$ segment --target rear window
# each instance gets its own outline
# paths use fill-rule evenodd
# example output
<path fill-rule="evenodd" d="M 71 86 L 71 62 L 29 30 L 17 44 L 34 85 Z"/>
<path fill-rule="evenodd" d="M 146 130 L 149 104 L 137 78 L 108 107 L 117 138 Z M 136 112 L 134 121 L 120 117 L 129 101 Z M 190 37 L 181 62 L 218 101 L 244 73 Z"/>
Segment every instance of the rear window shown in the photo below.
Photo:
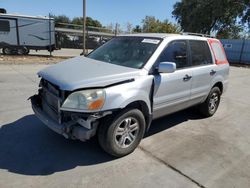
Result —
<path fill-rule="evenodd" d="M 192 64 L 193 66 L 197 66 L 211 64 L 213 63 L 211 53 L 207 42 L 205 41 L 190 41 L 190 45 L 191 53 Z"/>
<path fill-rule="evenodd" d="M 0 20 L 0 32 L 10 32 L 10 23 L 11 22 L 7 21 Z"/>

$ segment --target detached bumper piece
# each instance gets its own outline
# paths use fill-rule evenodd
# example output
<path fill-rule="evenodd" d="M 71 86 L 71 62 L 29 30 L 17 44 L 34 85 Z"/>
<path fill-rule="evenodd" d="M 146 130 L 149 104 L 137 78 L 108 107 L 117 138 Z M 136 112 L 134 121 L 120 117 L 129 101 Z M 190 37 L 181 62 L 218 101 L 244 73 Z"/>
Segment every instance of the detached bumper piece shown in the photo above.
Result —
<path fill-rule="evenodd" d="M 76 121 L 72 120 L 65 122 L 61 122 L 63 123 L 58 122 L 51 116 L 43 110 L 42 100 L 40 96 L 36 95 L 30 98 L 31 100 L 32 108 L 35 114 L 44 124 L 55 132 L 63 136 L 68 139 L 78 139 L 82 141 L 84 141 L 88 140 L 96 134 L 98 123 L 93 119 L 92 125 L 90 129 L 88 129 L 83 126 Z"/>

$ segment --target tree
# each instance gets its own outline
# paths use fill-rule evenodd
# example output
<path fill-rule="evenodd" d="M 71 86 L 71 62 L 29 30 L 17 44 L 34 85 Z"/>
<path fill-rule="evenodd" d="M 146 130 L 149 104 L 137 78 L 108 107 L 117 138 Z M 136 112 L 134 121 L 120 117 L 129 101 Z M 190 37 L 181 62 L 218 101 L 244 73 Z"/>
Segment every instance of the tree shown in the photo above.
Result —
<path fill-rule="evenodd" d="M 133 24 L 132 24 L 129 22 L 127 22 L 126 27 L 126 31 L 127 33 L 131 33 L 133 29 Z"/>
<path fill-rule="evenodd" d="M 76 17 L 72 19 L 71 23 L 77 25 L 81 25 L 82 27 L 83 23 L 83 18 L 81 17 Z"/>
<path fill-rule="evenodd" d="M 248 0 L 244 0 L 243 5 L 245 7 L 244 11 L 240 14 L 240 16 L 242 19 L 242 23 L 244 23 L 248 24 L 248 29 L 250 29 L 250 1 Z"/>
<path fill-rule="evenodd" d="M 115 24 L 111 23 L 107 25 L 106 28 L 108 30 L 112 31 L 112 33 L 114 29 L 114 25 Z"/>
<path fill-rule="evenodd" d="M 87 17 L 86 20 L 86 24 L 87 26 L 98 27 L 102 27 L 102 24 L 97 20 L 92 19 L 91 17 Z"/>
<path fill-rule="evenodd" d="M 180 32 L 180 28 L 176 25 L 171 23 L 167 20 L 161 21 L 152 16 L 146 16 L 142 21 L 143 26 L 142 27 L 143 32 L 154 33 L 178 33 Z"/>
<path fill-rule="evenodd" d="M 102 24 L 97 20 L 95 20 L 90 17 L 86 17 L 86 26 L 93 27 L 102 27 Z M 73 19 L 71 23 L 77 25 L 82 25 L 83 23 L 83 18 L 81 17 L 77 17 L 73 18 Z"/>
<path fill-rule="evenodd" d="M 118 34 L 123 33 L 122 28 L 121 30 L 121 25 L 117 23 L 115 23 L 117 24 L 112 23 L 108 24 L 105 28 L 108 32 L 113 32 L 111 33 Z"/>
<path fill-rule="evenodd" d="M 121 28 L 121 25 L 117 23 L 116 22 L 114 32 L 115 34 L 119 34 L 123 32 Z"/>
<path fill-rule="evenodd" d="M 54 18 L 55 26 L 58 27 L 69 27 L 65 25 L 62 24 L 70 24 L 71 22 L 70 18 L 65 15 L 61 15 L 57 16 L 53 15 L 50 17 Z M 61 44 L 58 46 L 62 47 L 69 46 L 67 45 L 71 42 L 69 36 L 67 34 L 63 33 L 59 33 L 57 32 L 56 34 L 57 42 Z"/>
<path fill-rule="evenodd" d="M 67 24 L 71 23 L 71 22 L 70 18 L 65 15 L 61 15 L 57 16 L 53 15 L 50 17 L 54 18 L 55 25 L 58 25 L 60 23 L 69 23 Z"/>
<path fill-rule="evenodd" d="M 182 0 L 181 2 L 177 2 L 174 6 L 174 9 L 172 13 L 175 18 L 185 32 L 190 32 L 210 34 L 213 30 L 217 32 L 221 30 L 226 30 L 227 27 L 237 24 L 237 21 L 240 20 L 242 24 L 247 22 L 250 23 L 250 5 L 249 0 L 205 0 L 207 1 L 201 0 Z"/>
<path fill-rule="evenodd" d="M 83 18 L 81 17 L 76 17 L 71 20 L 70 18 L 65 15 L 61 15 L 57 16 L 54 15 L 50 17 L 53 17 L 56 25 L 60 25 L 59 23 L 69 24 L 73 24 L 82 26 L 83 22 Z M 95 20 L 90 17 L 86 17 L 86 26 L 98 27 L 102 27 L 102 24 L 97 20 Z"/>
<path fill-rule="evenodd" d="M 230 25 L 221 29 L 217 32 L 217 36 L 216 37 L 220 39 L 239 39 L 243 37 L 244 36 L 243 32 L 244 30 L 242 26 L 240 25 Z"/>
<path fill-rule="evenodd" d="M 134 29 L 133 27 L 133 32 L 136 33 L 141 33 L 142 31 L 142 29 L 140 25 L 136 25 Z"/>

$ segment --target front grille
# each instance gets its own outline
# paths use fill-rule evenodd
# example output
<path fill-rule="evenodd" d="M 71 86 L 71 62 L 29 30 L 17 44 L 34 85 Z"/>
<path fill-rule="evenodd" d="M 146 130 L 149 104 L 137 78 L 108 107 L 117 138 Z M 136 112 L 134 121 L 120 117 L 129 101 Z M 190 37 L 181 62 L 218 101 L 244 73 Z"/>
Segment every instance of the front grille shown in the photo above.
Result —
<path fill-rule="evenodd" d="M 60 97 L 60 91 L 59 87 L 43 79 L 42 79 L 40 83 L 40 85 L 41 87 L 46 89 L 53 94 L 58 97 Z"/>
<path fill-rule="evenodd" d="M 42 105 L 43 111 L 53 119 L 58 122 L 62 121 L 61 120 L 60 113 L 61 97 L 61 92 L 58 87 L 54 85 L 43 79 L 42 78 L 40 85 L 41 89 L 40 94 L 42 101 Z"/>

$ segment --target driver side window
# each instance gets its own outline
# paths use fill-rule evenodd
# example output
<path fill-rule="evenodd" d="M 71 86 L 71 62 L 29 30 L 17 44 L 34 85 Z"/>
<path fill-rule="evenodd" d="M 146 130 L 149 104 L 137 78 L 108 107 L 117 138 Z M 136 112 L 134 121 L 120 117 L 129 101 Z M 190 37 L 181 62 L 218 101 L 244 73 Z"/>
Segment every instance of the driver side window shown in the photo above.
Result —
<path fill-rule="evenodd" d="M 189 66 L 188 61 L 188 54 L 187 43 L 188 42 L 179 40 L 180 41 L 174 41 L 169 44 L 163 51 L 158 60 L 158 63 L 163 62 L 172 62 L 176 63 L 177 70 L 178 69 L 184 68 Z"/>

